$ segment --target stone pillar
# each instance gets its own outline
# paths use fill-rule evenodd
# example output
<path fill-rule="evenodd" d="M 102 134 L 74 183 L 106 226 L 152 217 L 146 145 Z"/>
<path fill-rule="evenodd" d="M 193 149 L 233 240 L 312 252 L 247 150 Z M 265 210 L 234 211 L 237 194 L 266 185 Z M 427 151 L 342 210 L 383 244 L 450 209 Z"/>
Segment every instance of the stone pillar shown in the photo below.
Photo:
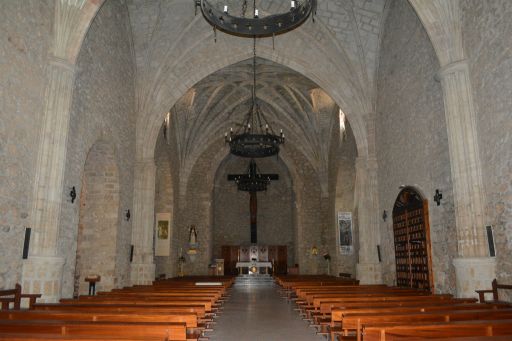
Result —
<path fill-rule="evenodd" d="M 134 179 L 133 218 L 132 232 L 133 258 L 131 265 L 131 274 L 130 276 L 132 285 L 141 284 L 150 284 L 155 278 L 155 270 L 153 246 L 154 214 L 155 181 L 156 175 L 156 166 L 153 159 L 148 159 L 136 162 L 135 167 Z"/>
<path fill-rule="evenodd" d="M 29 258 L 23 262 L 22 279 L 24 286 L 24 292 L 43 293 L 43 302 L 56 302 L 60 297 L 60 285 L 62 278 L 63 259 L 57 256 L 57 245 L 64 185 L 63 183 L 64 177 L 70 114 L 69 115 L 75 71 L 74 66 L 63 59 L 52 56 L 47 67 L 48 82 L 44 99 L 43 116 L 40 133 L 40 142 L 39 146 L 32 208 L 31 212 L 33 233 Z"/>
<path fill-rule="evenodd" d="M 355 201 L 357 206 L 359 241 L 359 261 L 356 267 L 356 276 L 360 281 L 361 284 L 378 284 L 382 283 L 382 268 L 378 259 L 377 246 L 380 239 L 378 217 L 377 174 L 377 161 L 375 157 L 358 157 L 356 160 L 356 176 Z"/>
<path fill-rule="evenodd" d="M 476 117 L 468 65 L 466 59 L 444 66 L 437 74 L 443 88 L 446 121 L 447 125 L 453 187 L 454 203 L 458 241 L 458 258 L 453 261 L 456 271 L 457 293 L 459 297 L 476 295 L 474 290 L 485 288 L 495 276 L 495 261 L 489 257 L 486 241 L 484 217 L 484 195 L 476 124 Z M 480 281 L 485 273 L 484 284 Z"/>

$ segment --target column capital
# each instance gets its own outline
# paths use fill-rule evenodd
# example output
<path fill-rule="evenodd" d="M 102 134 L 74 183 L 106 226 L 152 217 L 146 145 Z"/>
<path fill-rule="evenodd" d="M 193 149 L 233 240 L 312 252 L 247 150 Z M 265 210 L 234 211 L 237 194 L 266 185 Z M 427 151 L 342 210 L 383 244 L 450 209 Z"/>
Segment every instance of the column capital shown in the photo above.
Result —
<path fill-rule="evenodd" d="M 69 72 L 74 73 L 76 69 L 76 65 L 69 62 L 69 60 L 53 55 L 48 56 L 48 61 L 49 65 L 56 67 L 60 69 L 63 69 Z"/>
<path fill-rule="evenodd" d="M 151 166 L 156 167 L 156 163 L 154 158 L 145 158 L 143 159 L 137 159 L 135 162 L 135 168 L 141 168 Z"/>
<path fill-rule="evenodd" d="M 469 67 L 468 60 L 466 59 L 461 59 L 463 60 L 456 61 L 443 66 L 439 69 L 435 75 L 435 79 L 438 81 L 442 81 L 444 77 L 445 77 L 451 74 L 459 72 L 467 72 L 469 71 Z"/>
<path fill-rule="evenodd" d="M 367 155 L 363 156 L 358 156 L 355 161 L 355 163 L 356 171 L 369 170 L 376 170 L 377 168 L 377 163 L 378 165 L 377 159 L 375 155 Z"/>

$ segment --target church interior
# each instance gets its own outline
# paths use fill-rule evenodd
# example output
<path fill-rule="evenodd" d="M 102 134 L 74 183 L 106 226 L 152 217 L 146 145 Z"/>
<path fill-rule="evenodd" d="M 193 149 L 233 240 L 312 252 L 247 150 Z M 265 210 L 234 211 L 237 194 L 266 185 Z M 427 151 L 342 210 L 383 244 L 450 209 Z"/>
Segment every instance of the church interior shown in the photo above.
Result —
<path fill-rule="evenodd" d="M 512 0 L 1 0 L 0 9 L 0 233 L 0 340 L 285 340 L 512 340 L 512 22 Z"/>

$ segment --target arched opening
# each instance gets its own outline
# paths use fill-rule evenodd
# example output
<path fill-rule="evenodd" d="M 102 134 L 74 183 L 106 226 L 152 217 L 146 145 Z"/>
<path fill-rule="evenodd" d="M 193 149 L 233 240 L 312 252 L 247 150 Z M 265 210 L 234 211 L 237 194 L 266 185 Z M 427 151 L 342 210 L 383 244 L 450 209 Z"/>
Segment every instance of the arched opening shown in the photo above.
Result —
<path fill-rule="evenodd" d="M 411 187 L 407 187 L 401 190 L 395 202 L 393 210 L 393 227 L 395 251 L 396 269 L 396 284 L 400 287 L 408 287 L 434 291 L 432 271 L 431 246 L 428 207 L 428 201 L 415 189 Z"/>
<path fill-rule="evenodd" d="M 257 206 L 256 213 L 256 229 L 257 243 L 252 243 L 251 236 L 250 196 L 248 192 L 239 191 L 235 182 L 227 179 L 229 174 L 246 174 L 250 159 L 240 158 L 229 154 L 220 165 L 215 175 L 213 194 L 213 227 L 212 231 L 213 239 L 213 258 L 224 258 L 226 274 L 237 274 L 236 261 L 250 261 L 250 257 L 247 252 L 247 260 L 242 259 L 244 255 L 239 255 L 238 250 L 247 249 L 253 244 L 260 246 L 257 252 L 259 261 L 273 262 L 277 273 L 286 273 L 287 267 L 295 264 L 295 236 L 297 228 L 294 223 L 294 207 L 295 197 L 291 177 L 287 167 L 281 158 L 272 157 L 255 160 L 261 174 L 277 174 L 280 179 L 270 182 L 266 191 L 256 193 Z"/>
<path fill-rule="evenodd" d="M 80 205 L 74 289 L 74 296 L 88 294 L 88 283 L 83 279 L 90 275 L 101 275 L 101 280 L 97 285 L 97 290 L 111 290 L 117 285 L 115 269 L 117 231 L 119 224 L 119 175 L 113 146 L 104 141 L 97 141 L 89 152 L 85 163 L 80 196 Z"/>

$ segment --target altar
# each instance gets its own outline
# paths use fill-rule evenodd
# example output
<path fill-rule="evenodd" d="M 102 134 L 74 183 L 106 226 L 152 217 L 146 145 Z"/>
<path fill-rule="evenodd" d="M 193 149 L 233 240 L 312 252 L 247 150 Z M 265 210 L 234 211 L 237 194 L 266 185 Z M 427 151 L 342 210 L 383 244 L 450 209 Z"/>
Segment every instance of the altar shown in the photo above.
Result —
<path fill-rule="evenodd" d="M 255 273 L 280 274 L 286 274 L 287 268 L 287 245 L 222 245 L 221 250 L 221 258 L 224 259 L 224 266 L 225 274 L 230 275 L 249 274 L 249 272 Z M 249 271 L 252 267 L 254 271 Z"/>
<path fill-rule="evenodd" d="M 272 263 L 267 261 L 266 262 L 256 261 L 251 261 L 247 262 L 237 262 L 236 265 L 237 270 L 238 269 L 239 273 L 242 273 L 241 269 L 246 268 L 247 268 L 249 273 L 255 273 L 253 272 L 260 273 L 260 268 L 265 268 L 265 273 L 268 274 L 269 270 L 267 269 L 272 268 Z M 256 269 L 256 271 L 252 270 Z"/>

